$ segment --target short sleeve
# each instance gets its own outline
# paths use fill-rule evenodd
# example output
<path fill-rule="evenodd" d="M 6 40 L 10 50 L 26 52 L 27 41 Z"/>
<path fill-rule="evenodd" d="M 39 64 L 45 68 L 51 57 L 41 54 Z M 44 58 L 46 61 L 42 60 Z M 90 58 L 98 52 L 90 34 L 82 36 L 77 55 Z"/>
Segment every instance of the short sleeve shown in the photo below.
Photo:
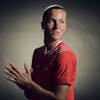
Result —
<path fill-rule="evenodd" d="M 66 84 L 70 86 L 72 86 L 70 85 L 74 82 L 76 74 L 76 61 L 77 63 L 75 55 L 73 52 L 67 51 L 65 51 L 63 52 L 57 56 L 56 60 L 56 64 L 55 69 L 56 67 L 55 72 L 55 80 L 56 84 Z"/>

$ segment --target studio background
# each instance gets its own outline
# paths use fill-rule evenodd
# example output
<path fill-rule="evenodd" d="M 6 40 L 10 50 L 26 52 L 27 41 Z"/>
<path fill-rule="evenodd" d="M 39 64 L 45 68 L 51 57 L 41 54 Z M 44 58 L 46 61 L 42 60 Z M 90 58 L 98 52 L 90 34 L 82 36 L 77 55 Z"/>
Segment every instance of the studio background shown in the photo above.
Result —
<path fill-rule="evenodd" d="M 8 64 L 8 63 L 12 63 L 19 66 L 23 71 L 23 67 L 24 63 L 27 63 L 30 67 L 31 65 L 32 55 L 35 48 L 39 47 L 39 46 L 43 45 L 43 31 L 41 28 L 42 13 L 45 7 L 46 7 L 51 4 L 59 4 L 65 7 L 68 12 L 67 30 L 63 39 L 65 42 L 69 44 L 76 54 L 78 62 L 77 69 L 77 77 L 75 85 L 75 96 L 76 100 L 100 100 L 100 13 L 99 2 L 96 0 L 76 0 L 72 2 L 69 0 L 29 0 L 31 1 L 25 0 L 2 0 L 4 1 L 0 1 L 0 100 L 27 100 L 24 95 L 23 93 L 17 86 L 10 82 L 4 79 L 4 75 L 2 71 L 3 69 L 4 71 L 4 66 Z"/>

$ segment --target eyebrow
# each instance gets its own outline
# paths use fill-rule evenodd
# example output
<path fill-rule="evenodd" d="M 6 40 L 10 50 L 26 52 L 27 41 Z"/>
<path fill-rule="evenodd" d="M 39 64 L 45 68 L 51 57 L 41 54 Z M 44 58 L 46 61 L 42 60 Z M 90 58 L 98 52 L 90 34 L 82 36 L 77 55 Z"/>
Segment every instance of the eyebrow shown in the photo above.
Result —
<path fill-rule="evenodd" d="M 55 20 L 57 19 L 52 18 L 48 18 L 50 19 L 46 19 L 49 20 L 51 19 Z M 64 19 L 58 19 L 61 20 L 66 20 Z"/>

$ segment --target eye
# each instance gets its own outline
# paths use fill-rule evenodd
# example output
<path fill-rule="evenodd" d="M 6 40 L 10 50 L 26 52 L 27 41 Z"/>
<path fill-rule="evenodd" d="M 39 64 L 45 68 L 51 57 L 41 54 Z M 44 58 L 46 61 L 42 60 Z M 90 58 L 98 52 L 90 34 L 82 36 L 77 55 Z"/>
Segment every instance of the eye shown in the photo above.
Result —
<path fill-rule="evenodd" d="M 65 23 L 65 21 L 64 20 L 60 20 L 60 23 Z"/>
<path fill-rule="evenodd" d="M 48 19 L 47 22 L 49 24 L 54 24 L 54 20 L 52 19 Z"/>
<path fill-rule="evenodd" d="M 53 21 L 50 19 L 47 20 L 48 24 L 49 23 Z"/>

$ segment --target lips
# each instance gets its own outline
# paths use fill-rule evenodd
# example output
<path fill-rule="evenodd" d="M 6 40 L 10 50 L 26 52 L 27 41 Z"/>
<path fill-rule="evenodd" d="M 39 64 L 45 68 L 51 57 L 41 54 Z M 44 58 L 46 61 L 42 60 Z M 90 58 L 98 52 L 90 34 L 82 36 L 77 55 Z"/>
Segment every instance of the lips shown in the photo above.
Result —
<path fill-rule="evenodd" d="M 54 31 L 53 34 L 59 34 L 61 32 Z"/>
<path fill-rule="evenodd" d="M 53 31 L 50 33 L 57 35 L 61 32 L 59 31 Z"/>

